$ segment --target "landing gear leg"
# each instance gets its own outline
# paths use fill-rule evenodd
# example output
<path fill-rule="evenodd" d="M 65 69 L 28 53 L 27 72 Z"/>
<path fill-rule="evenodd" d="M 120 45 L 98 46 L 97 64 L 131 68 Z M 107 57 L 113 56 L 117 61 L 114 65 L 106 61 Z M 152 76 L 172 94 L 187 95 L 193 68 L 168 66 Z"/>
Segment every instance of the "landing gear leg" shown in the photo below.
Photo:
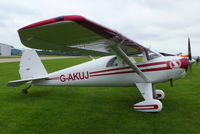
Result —
<path fill-rule="evenodd" d="M 145 100 L 134 105 L 134 110 L 144 112 L 160 112 L 162 109 L 162 103 L 158 100 L 153 98 L 153 92 L 152 83 L 136 83 L 136 85 L 142 95 L 144 99 Z"/>
<path fill-rule="evenodd" d="M 28 90 L 32 85 L 33 84 L 30 85 L 22 90 L 21 93 L 24 94 L 28 94 Z"/>

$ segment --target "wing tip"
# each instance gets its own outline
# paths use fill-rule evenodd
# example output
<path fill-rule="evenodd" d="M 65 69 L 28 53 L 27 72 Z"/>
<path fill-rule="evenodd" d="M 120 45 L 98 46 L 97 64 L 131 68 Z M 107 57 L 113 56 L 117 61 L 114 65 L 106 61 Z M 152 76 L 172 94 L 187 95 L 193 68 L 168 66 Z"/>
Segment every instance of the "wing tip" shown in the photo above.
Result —
<path fill-rule="evenodd" d="M 74 22 L 78 21 L 82 21 L 86 20 L 86 18 L 82 16 L 78 15 L 64 15 L 66 16 L 62 16 L 56 17 L 42 21 L 31 24 L 26 26 L 19 29 L 18 32 L 29 29 L 30 28 L 34 28 L 45 25 L 55 23 L 61 21 L 76 21 Z"/>

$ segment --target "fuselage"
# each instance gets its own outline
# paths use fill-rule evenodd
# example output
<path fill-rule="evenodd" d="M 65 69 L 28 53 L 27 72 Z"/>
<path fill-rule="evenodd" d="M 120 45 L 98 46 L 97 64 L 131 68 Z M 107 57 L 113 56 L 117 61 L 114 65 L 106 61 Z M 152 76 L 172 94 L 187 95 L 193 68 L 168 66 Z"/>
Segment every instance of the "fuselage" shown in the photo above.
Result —
<path fill-rule="evenodd" d="M 142 83 L 143 79 L 139 76 L 137 74 L 135 71 L 116 56 L 107 56 L 81 64 L 68 68 L 54 72 L 49 74 L 49 77 L 44 80 L 33 81 L 33 85 L 52 85 L 59 86 L 57 85 L 64 86 L 133 86 L 137 83 Z M 136 63 L 136 64 L 150 81 L 153 83 L 165 82 L 171 79 L 176 79 L 185 76 L 188 65 L 188 59 L 180 57 L 172 56 L 166 57 L 159 57 L 155 59 L 146 62 Z"/>

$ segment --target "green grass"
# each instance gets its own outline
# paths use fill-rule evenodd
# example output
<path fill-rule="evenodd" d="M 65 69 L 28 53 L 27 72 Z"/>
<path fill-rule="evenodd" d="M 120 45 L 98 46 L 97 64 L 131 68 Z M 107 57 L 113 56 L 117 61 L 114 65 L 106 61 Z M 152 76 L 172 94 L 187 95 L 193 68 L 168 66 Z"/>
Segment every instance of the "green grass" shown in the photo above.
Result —
<path fill-rule="evenodd" d="M 72 56 L 60 55 L 39 55 L 39 57 L 70 57 Z"/>
<path fill-rule="evenodd" d="M 6 81 L 19 79 L 18 70 L 20 64 L 16 62 L 14 63 L 1 63 L 0 68 L 0 134 L 80 134 L 189 134 L 187 133 L 198 134 L 200 130 L 200 82 L 199 78 L 200 74 L 200 66 L 193 65 L 193 77 L 191 82 L 187 77 L 184 79 L 180 79 L 174 82 L 174 87 L 170 87 L 168 83 L 163 83 L 158 85 L 157 88 L 162 88 L 166 95 L 165 99 L 163 102 L 164 108 L 162 112 L 158 113 L 147 113 L 137 112 L 132 110 L 132 105 L 142 100 L 142 98 L 138 91 L 135 87 L 111 87 L 53 87 L 32 87 L 29 94 L 25 95 L 20 94 L 22 87 L 12 88 L 14 87 L 6 87 Z M 75 58 L 73 59 L 64 59 L 43 61 L 48 71 L 51 72 L 90 60 L 87 58 Z"/>
<path fill-rule="evenodd" d="M 0 56 L 0 59 L 9 58 L 20 58 L 20 56 Z"/>

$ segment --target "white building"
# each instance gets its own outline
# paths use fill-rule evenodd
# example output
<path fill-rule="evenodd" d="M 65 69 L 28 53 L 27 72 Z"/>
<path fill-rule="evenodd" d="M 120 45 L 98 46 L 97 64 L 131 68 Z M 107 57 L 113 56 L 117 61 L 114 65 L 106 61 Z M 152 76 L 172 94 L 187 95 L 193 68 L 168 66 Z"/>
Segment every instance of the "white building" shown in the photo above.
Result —
<path fill-rule="evenodd" d="M 0 43 L 0 56 L 11 56 L 11 49 L 12 47 L 11 46 L 6 44 Z"/>

